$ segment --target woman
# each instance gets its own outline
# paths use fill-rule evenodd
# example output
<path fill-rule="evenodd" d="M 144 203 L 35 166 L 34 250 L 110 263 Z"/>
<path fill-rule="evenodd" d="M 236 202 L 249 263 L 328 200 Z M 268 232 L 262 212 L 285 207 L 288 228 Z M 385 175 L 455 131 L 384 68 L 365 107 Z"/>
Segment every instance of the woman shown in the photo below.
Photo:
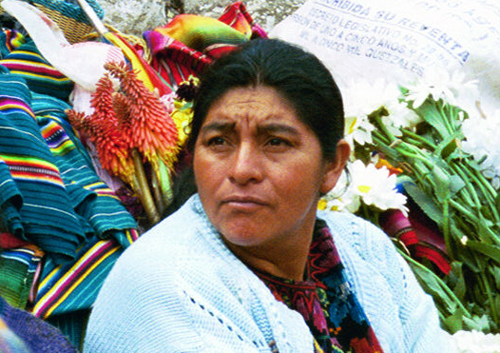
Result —
<path fill-rule="evenodd" d="M 423 352 L 447 352 L 449 336 L 439 328 L 438 315 L 429 296 L 423 293 L 407 265 L 398 255 L 388 238 L 375 227 L 351 215 L 317 212 L 318 197 L 335 186 L 349 155 L 349 147 L 343 139 L 343 110 L 341 96 L 331 75 L 315 56 L 278 40 L 254 40 L 216 62 L 203 77 L 196 101 L 189 145 L 193 158 L 194 177 L 198 193 L 190 198 L 178 211 L 141 237 L 116 263 L 97 300 L 89 323 L 85 352 Z"/>

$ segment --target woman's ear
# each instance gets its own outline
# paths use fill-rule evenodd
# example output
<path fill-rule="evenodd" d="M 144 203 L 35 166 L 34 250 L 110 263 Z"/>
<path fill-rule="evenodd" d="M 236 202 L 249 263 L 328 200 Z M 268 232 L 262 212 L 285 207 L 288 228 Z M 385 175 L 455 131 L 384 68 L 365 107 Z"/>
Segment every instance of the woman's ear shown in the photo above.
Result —
<path fill-rule="evenodd" d="M 348 143 L 342 138 L 337 145 L 335 157 L 327 162 L 325 169 L 324 177 L 323 182 L 320 189 L 320 193 L 325 194 L 329 192 L 336 184 L 340 176 L 343 171 L 348 159 L 350 155 L 350 147 Z"/>

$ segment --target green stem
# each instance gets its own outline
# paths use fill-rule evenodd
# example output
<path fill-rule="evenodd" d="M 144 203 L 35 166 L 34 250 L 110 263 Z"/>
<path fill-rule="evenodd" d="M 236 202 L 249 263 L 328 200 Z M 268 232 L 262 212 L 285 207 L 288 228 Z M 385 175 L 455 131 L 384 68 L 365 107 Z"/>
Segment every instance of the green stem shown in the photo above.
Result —
<path fill-rule="evenodd" d="M 400 250 L 398 250 L 403 257 L 409 262 L 413 265 L 425 271 L 430 273 L 439 284 L 446 293 L 463 311 L 465 315 L 470 319 L 471 315 L 468 310 L 464 307 L 462 303 L 456 296 L 450 288 L 433 272 L 423 265 L 416 261 L 412 258 Z"/>
<path fill-rule="evenodd" d="M 500 222 L 500 216 L 498 212 L 497 208 L 495 204 L 495 200 L 486 188 L 483 182 L 470 170 L 464 166 L 463 169 L 468 178 L 472 179 L 473 183 L 479 188 L 487 203 L 494 217 L 495 222 Z M 477 200 L 480 205 L 479 199 L 476 194 Z M 488 185 L 490 184 L 485 180 Z M 457 163 L 457 169 L 459 166 Z M 474 190 L 474 188 L 470 187 Z M 465 180 L 467 179 L 462 178 Z"/>
<path fill-rule="evenodd" d="M 452 261 L 456 258 L 455 257 L 452 246 L 450 236 L 450 229 L 449 208 L 449 200 L 444 200 L 443 205 L 443 217 L 442 230 L 446 248 L 451 261 Z"/>
<path fill-rule="evenodd" d="M 493 198 L 494 199 L 496 199 L 498 193 L 497 192 L 490 183 L 479 170 L 474 169 L 474 172 L 476 176 L 481 182 L 482 185 L 486 187 L 486 188 Z"/>
<path fill-rule="evenodd" d="M 391 143 L 380 131 L 374 130 L 372 133 L 372 138 L 376 138 L 379 142 L 380 143 L 388 147 Z"/>
<path fill-rule="evenodd" d="M 471 183 L 467 182 L 470 178 L 464 173 L 466 172 L 462 171 L 459 165 L 454 163 L 450 163 L 451 168 L 459 175 L 464 182 L 466 188 L 468 192 L 468 196 L 472 199 L 475 206 L 478 211 L 481 207 L 481 203 L 478 196 Z"/>
<path fill-rule="evenodd" d="M 160 216 L 157 210 L 152 196 L 150 190 L 144 170 L 142 160 L 138 151 L 135 147 L 132 150 L 132 156 L 139 187 L 140 190 L 135 190 L 138 194 L 147 216 L 151 226 L 160 221 Z"/>
<path fill-rule="evenodd" d="M 388 116 L 389 114 L 386 108 L 382 106 L 377 110 L 371 113 L 368 117 L 370 122 L 372 122 L 381 132 L 389 141 L 391 143 L 393 143 L 396 139 L 396 137 L 390 132 L 382 121 L 382 116 Z"/>
<path fill-rule="evenodd" d="M 466 217 L 473 223 L 477 224 L 479 222 L 479 218 L 477 216 L 466 209 L 460 204 L 456 201 L 452 199 L 450 199 L 450 205 L 465 216 Z"/>
<path fill-rule="evenodd" d="M 443 120 L 445 124 L 447 130 L 450 135 L 454 133 L 455 131 L 454 127 L 453 129 L 453 124 L 450 122 L 449 117 L 449 116 L 445 111 L 443 107 L 444 107 L 444 105 L 440 105 L 438 109 L 440 114 L 443 118 Z"/>
<path fill-rule="evenodd" d="M 498 321 L 498 315 L 496 312 L 495 307 L 495 303 L 492 295 L 491 290 L 488 279 L 487 280 L 486 276 L 484 271 L 479 277 L 480 279 L 483 283 L 486 293 L 487 294 L 490 307 L 491 314 L 493 318 L 493 320 L 496 324 Z"/>
<path fill-rule="evenodd" d="M 155 201 L 156 201 L 157 208 L 160 215 L 164 215 L 166 209 L 166 205 L 163 196 L 161 192 L 161 189 L 156 171 L 151 172 L 151 184 Z"/>
<path fill-rule="evenodd" d="M 437 147 L 436 145 L 429 141 L 424 137 L 406 129 L 402 129 L 403 135 L 410 137 L 415 140 L 419 141 L 428 146 L 431 150 L 431 151 L 435 151 Z"/>
<path fill-rule="evenodd" d="M 458 211 L 461 212 L 464 216 L 468 218 L 470 222 L 477 225 L 478 223 L 482 221 L 482 219 L 477 217 L 476 215 L 467 210 L 461 205 L 456 201 L 452 199 L 450 199 L 450 205 Z M 491 239 L 498 239 L 498 235 L 488 227 L 484 227 L 483 230 Z"/>

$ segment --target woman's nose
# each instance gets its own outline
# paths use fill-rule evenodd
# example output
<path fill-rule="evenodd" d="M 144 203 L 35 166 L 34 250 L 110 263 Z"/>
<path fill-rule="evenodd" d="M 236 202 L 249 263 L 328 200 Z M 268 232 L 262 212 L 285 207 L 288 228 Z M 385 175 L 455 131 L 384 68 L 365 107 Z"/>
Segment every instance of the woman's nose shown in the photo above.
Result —
<path fill-rule="evenodd" d="M 247 143 L 243 143 L 238 148 L 233 156 L 230 160 L 230 163 L 232 163 L 231 170 L 229 177 L 232 182 L 242 185 L 250 183 L 257 183 L 261 181 L 263 176 L 262 163 L 262 157 L 259 153 L 257 148 L 253 144 Z"/>

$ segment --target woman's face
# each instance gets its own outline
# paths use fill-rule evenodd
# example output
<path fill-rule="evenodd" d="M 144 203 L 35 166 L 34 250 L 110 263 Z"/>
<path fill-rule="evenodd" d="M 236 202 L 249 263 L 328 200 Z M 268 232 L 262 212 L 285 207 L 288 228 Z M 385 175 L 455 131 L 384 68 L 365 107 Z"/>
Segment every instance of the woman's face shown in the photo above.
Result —
<path fill-rule="evenodd" d="M 193 162 L 196 183 L 203 206 L 209 219 L 229 245 L 240 247 L 270 247 L 282 244 L 292 244 L 312 235 L 318 199 L 320 192 L 328 192 L 334 185 L 343 167 L 324 161 L 319 141 L 315 135 L 297 116 L 292 105 L 273 88 L 258 86 L 232 89 L 212 105 L 201 128 L 196 142 Z"/>

